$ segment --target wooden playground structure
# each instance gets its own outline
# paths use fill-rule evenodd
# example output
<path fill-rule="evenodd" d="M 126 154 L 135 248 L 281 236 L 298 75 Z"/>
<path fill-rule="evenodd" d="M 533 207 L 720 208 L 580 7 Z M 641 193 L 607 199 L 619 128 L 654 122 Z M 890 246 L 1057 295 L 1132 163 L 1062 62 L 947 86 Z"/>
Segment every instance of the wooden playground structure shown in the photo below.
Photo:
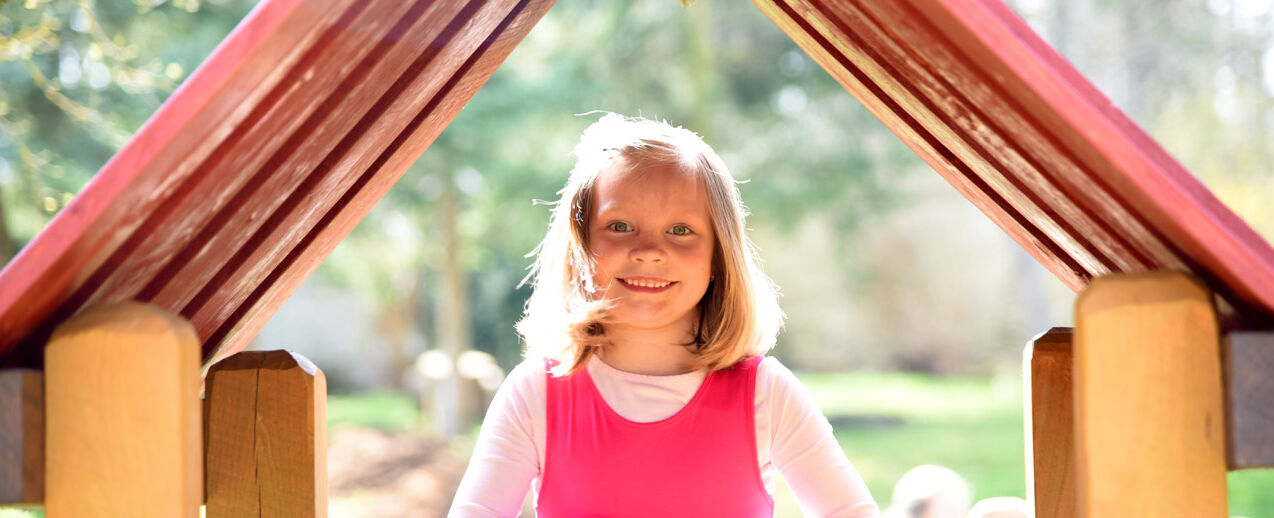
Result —
<path fill-rule="evenodd" d="M 433 141 L 553 4 L 553 0 L 263 0 L 82 191 L 0 275 L 0 504 L 42 505 L 51 518 L 94 516 L 196 516 L 205 502 L 208 516 L 326 516 L 325 380 L 314 364 L 286 352 L 240 352 L 273 314 Z M 999 0 L 753 0 L 764 13 L 951 184 L 1078 294 L 1073 328 L 1053 328 L 1026 348 L 1028 494 L 1039 517 L 1226 517 L 1226 471 L 1274 464 L 1274 250 L 1116 108 Z"/>

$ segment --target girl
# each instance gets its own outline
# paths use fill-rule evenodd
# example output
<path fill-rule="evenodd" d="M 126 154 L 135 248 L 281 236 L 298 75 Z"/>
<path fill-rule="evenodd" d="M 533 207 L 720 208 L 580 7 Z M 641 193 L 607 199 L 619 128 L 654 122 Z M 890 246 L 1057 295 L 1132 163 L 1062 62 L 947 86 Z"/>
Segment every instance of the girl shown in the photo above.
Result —
<path fill-rule="evenodd" d="M 721 159 L 694 133 L 659 122 L 608 114 L 585 130 L 575 151 L 578 160 L 556 205 L 532 270 L 534 289 L 517 329 L 527 345 L 527 360 L 512 371 L 492 403 L 451 510 L 450 516 L 516 516 L 531 486 L 539 516 L 772 516 L 774 476 L 781 473 L 806 513 L 821 516 L 877 517 L 880 513 L 863 482 L 835 441 L 830 425 L 792 373 L 765 352 L 773 346 L 782 318 L 773 286 L 759 268 L 756 254 L 745 234 L 745 211 L 735 183 Z"/>

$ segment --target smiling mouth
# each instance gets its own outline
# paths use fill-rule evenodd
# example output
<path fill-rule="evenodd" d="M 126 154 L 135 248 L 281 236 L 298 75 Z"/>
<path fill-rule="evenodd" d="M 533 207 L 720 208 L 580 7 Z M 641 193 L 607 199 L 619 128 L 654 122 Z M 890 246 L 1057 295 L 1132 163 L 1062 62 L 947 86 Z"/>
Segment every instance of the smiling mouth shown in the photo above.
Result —
<path fill-rule="evenodd" d="M 642 280 L 635 279 L 633 280 L 620 278 L 618 279 L 625 287 L 649 290 L 661 290 L 676 283 L 674 281 L 664 281 Z"/>

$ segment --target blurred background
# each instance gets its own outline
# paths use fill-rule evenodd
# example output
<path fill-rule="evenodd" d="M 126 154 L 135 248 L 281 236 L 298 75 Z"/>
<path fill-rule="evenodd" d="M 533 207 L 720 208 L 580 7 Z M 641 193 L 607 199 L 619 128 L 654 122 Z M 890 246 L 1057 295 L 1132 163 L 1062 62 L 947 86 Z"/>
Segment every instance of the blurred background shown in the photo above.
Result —
<path fill-rule="evenodd" d="M 547 223 L 549 208 L 532 200 L 554 200 L 573 162 L 569 152 L 598 109 L 667 120 L 700 133 L 730 165 L 752 214 L 748 224 L 789 317 L 774 354 L 793 369 L 819 400 L 842 445 L 882 506 L 888 506 L 895 483 L 908 468 L 928 462 L 949 466 L 969 481 L 975 498 L 1025 496 L 1021 368 L 1024 343 L 1052 326 L 1071 326 L 1072 293 L 953 190 L 749 3 L 700 0 L 685 10 L 672 0 L 629 2 L 577 0 L 556 5 L 440 137 L 256 338 L 252 348 L 298 350 L 325 370 L 329 386 L 331 507 L 333 516 L 426 516 L 444 513 L 469 454 L 489 394 L 522 356 L 513 327 L 530 289 L 519 285 Z M 0 263 L 6 262 L 39 232 L 255 4 L 237 0 L 0 0 Z M 1274 0 L 1010 0 L 1015 11 L 1267 240 L 1274 234 Z M 1231 514 L 1274 517 L 1274 469 L 1231 473 Z M 780 487 L 778 516 L 800 515 L 789 491 Z"/>

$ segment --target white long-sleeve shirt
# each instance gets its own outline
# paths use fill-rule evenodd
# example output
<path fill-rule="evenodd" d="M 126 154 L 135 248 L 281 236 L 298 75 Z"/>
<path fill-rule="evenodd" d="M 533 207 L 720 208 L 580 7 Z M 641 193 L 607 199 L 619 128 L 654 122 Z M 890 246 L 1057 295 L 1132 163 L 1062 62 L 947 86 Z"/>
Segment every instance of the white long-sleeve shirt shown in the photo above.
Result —
<path fill-rule="evenodd" d="M 776 473 L 782 475 L 806 515 L 836 517 L 879 517 L 879 511 L 868 490 L 834 438 L 831 427 L 809 393 L 786 367 L 773 357 L 767 357 L 758 365 L 755 412 L 758 464 L 767 491 L 773 495 Z M 530 488 L 538 492 L 546 445 L 546 383 L 543 363 L 527 361 L 516 367 L 498 390 L 482 426 L 472 458 L 456 494 L 449 516 L 456 517 L 516 516 Z M 605 402 L 622 417 L 637 422 L 660 421 L 676 413 L 692 399 L 706 375 L 703 371 L 667 376 L 650 376 L 618 370 L 593 356 L 585 367 Z"/>

